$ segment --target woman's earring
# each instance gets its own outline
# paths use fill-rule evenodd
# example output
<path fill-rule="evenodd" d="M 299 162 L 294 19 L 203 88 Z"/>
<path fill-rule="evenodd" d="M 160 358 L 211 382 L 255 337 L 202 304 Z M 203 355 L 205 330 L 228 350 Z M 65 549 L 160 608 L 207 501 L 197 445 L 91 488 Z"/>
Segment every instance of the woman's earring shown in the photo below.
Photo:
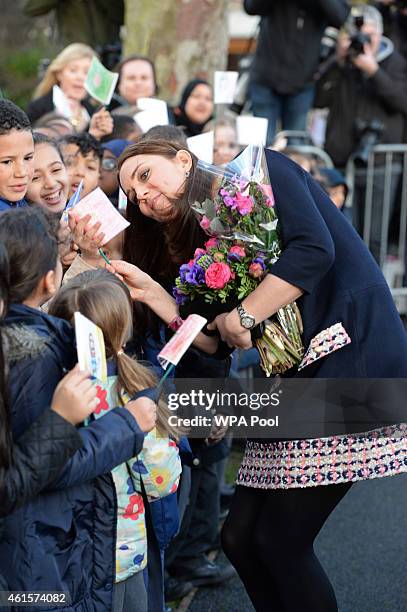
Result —
<path fill-rule="evenodd" d="M 185 176 L 188 178 L 190 176 L 190 172 L 188 169 L 185 173 Z"/>

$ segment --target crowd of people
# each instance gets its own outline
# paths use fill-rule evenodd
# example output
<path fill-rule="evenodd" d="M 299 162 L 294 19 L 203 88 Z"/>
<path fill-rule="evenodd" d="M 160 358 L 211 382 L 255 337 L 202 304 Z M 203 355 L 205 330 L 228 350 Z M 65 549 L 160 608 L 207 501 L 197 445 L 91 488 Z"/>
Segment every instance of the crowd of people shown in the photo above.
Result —
<path fill-rule="evenodd" d="M 196 586 L 217 585 L 239 574 L 257 611 L 268 612 L 272 606 L 290 612 L 336 612 L 335 592 L 314 552 L 313 543 L 324 522 L 355 481 L 407 472 L 404 424 L 341 436 L 304 440 L 248 440 L 236 487 L 224 485 L 225 459 L 231 450 L 225 429 L 213 428 L 208 439 L 188 438 L 184 430 L 169 425 L 167 404 L 151 394 L 163 372 L 156 355 L 182 322 L 171 289 L 180 267 L 208 240 L 188 202 L 199 160 L 188 148 L 188 138 L 214 131 L 213 164 L 224 167 L 241 152 L 234 113 L 225 110 L 217 117 L 211 82 L 197 77 L 187 83 L 176 106 L 167 105 L 169 125 L 157 125 L 144 132 L 137 122 L 139 98 L 160 98 L 154 62 L 140 54 L 124 57 L 117 66 L 118 83 L 109 106 L 102 107 L 86 93 L 85 79 L 97 47 L 67 39 L 68 45 L 51 61 L 25 112 L 9 100 L 0 100 L 0 590 L 68 593 L 67 612 L 163 612 L 167 602 L 183 597 Z M 258 325 L 284 305 L 298 300 L 304 323 L 304 344 L 334 323 L 341 320 L 353 342 L 307 368 L 305 377 L 406 378 L 407 346 L 405 332 L 380 269 L 343 212 L 349 189 L 343 173 L 369 123 L 380 121 L 379 142 L 405 143 L 407 106 L 407 61 L 403 35 L 407 10 L 385 0 L 351 15 L 347 0 L 275 2 L 244 0 L 245 11 L 262 16 L 248 93 L 253 114 L 268 119 L 266 159 L 283 234 L 283 252 L 272 271 L 244 301 L 244 308 Z M 176 368 L 176 378 L 224 378 L 238 373 L 237 363 L 253 343 L 236 308 L 212 322 L 216 335 L 201 332 Z M 107 361 L 107 382 L 95 384 L 78 368 L 73 319 L 78 310 L 103 330 Z M 72 209 L 64 219 L 65 206 L 81 185 L 82 199 L 99 187 L 131 225 L 102 246 L 109 266 L 99 253 L 104 236 L 89 214 L 82 218 Z M 305 130 L 308 111 L 315 106 L 329 109 L 325 148 L 336 168 L 325 167 L 295 141 L 287 141 L 282 154 L 272 149 L 276 130 Z M 361 167 L 354 188 L 355 228 L 361 232 L 366 188 L 366 167 Z M 341 28 L 335 51 L 321 62 L 318 52 L 325 27 Z M 402 165 L 393 160 L 392 211 L 396 208 Z M 371 251 L 376 259 L 381 226 L 373 223 Z M 207 554 L 222 547 L 231 563 L 219 564 Z M 378 220 L 382 186 L 380 171 L 374 184 Z M 41 2 L 26 2 L 31 14 L 41 14 Z"/>

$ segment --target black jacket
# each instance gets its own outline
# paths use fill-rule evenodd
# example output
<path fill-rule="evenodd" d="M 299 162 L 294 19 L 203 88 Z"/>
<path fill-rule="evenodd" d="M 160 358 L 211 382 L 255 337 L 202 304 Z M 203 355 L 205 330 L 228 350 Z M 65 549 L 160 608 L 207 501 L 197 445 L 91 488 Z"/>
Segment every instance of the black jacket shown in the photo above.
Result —
<path fill-rule="evenodd" d="M 44 95 L 31 101 L 28 106 L 26 112 L 31 122 L 34 123 L 47 113 L 55 111 L 55 108 L 53 102 L 53 95 L 52 90 Z M 82 105 L 86 110 L 89 114 L 89 116 L 92 116 L 96 109 L 89 99 L 82 100 Z"/>
<path fill-rule="evenodd" d="M 359 70 L 346 66 L 339 66 L 336 61 L 319 81 L 315 107 L 329 107 L 329 112 L 326 135 L 325 148 L 336 166 L 344 168 L 349 157 L 357 145 L 358 137 L 355 127 L 356 118 L 368 121 L 378 119 L 385 125 L 380 140 L 381 144 L 400 143 L 404 141 L 403 133 L 407 112 L 407 61 L 395 50 L 391 42 L 383 37 L 381 48 L 377 57 L 380 68 L 373 77 L 368 78 Z"/>
<path fill-rule="evenodd" d="M 331 26 L 340 28 L 347 18 L 350 8 L 347 0 L 244 0 L 244 8 L 249 15 L 261 15 L 260 29 L 255 57 L 253 62 L 251 76 L 252 81 L 271 88 L 280 94 L 295 94 L 311 83 L 319 62 L 321 38 L 326 27 Z"/>
<path fill-rule="evenodd" d="M 46 410 L 21 437 L 13 449 L 13 464 L 7 469 L 0 469 L 0 516 L 5 517 L 18 507 L 25 504 L 37 494 L 48 484 L 54 480 L 69 457 L 82 446 L 82 439 L 74 426 L 52 410 Z"/>
<path fill-rule="evenodd" d="M 66 462 L 56 479 L 32 500 L 3 519 L 6 537 L 0 538 L 0 572 L 5 578 L 10 590 L 27 591 L 64 591 L 70 594 L 71 602 L 63 612 L 111 612 L 114 586 L 117 502 L 110 470 L 140 453 L 144 437 L 131 413 L 124 408 L 116 408 L 103 418 L 93 422 L 87 427 L 78 429 L 83 444 Z M 73 330 L 68 323 L 24 305 L 11 304 L 3 325 L 10 338 L 8 357 L 10 364 L 9 380 L 12 410 L 12 430 L 17 443 L 50 402 L 53 392 L 65 369 L 71 369 L 76 361 Z M 17 606 L 16 612 L 24 609 Z"/>

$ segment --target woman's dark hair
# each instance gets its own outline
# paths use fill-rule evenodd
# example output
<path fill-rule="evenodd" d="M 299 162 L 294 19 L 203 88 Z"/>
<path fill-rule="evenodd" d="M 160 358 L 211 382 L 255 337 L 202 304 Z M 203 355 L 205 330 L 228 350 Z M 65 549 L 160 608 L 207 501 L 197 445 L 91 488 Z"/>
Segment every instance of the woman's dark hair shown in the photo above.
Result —
<path fill-rule="evenodd" d="M 142 215 L 137 202 L 128 200 L 126 216 L 131 225 L 125 230 L 123 259 L 139 267 L 166 288 L 170 289 L 178 273 L 180 265 L 191 258 L 196 248 L 202 246 L 206 237 L 197 220 L 189 204 L 189 200 L 197 173 L 197 159 L 191 152 L 192 166 L 189 177 L 185 178 L 185 188 L 179 198 L 174 202 L 177 212 L 162 223 Z M 142 139 L 126 149 L 119 159 L 118 165 L 119 171 L 125 161 L 137 155 L 156 155 L 172 160 L 180 150 L 186 150 L 182 143 L 150 139 Z M 137 322 L 142 321 L 141 326 L 137 329 L 141 334 L 147 325 L 147 321 L 138 313 Z"/>
<path fill-rule="evenodd" d="M 39 207 L 13 209 L 0 214 L 0 241 L 6 249 L 9 265 L 9 284 L 8 303 L 21 303 L 31 295 L 44 275 L 49 271 L 55 269 L 58 256 L 58 242 L 57 238 L 59 223 L 52 214 Z"/>
<path fill-rule="evenodd" d="M 54 139 L 46 135 L 39 132 L 33 132 L 33 137 L 34 145 L 46 144 L 52 146 L 58 153 L 60 157 L 62 162 L 63 162 L 63 158 L 58 142 Z"/>
<path fill-rule="evenodd" d="M 10 417 L 9 404 L 6 380 L 6 365 L 4 357 L 4 352 L 3 339 L 0 326 L 0 469 L 6 469 L 12 464 L 12 438 L 10 424 Z M 0 318 L 4 317 L 7 311 L 9 300 L 9 274 L 10 268 L 6 249 L 4 244 L 0 241 L 0 299 L 2 303 Z"/>
<path fill-rule="evenodd" d="M 119 87 L 122 69 L 123 69 L 124 65 L 132 61 L 143 61 L 147 63 L 151 66 L 152 70 L 155 87 L 155 95 L 158 95 L 159 89 L 157 82 L 156 74 L 156 70 L 154 62 L 147 57 L 142 55 L 137 54 L 133 54 L 122 59 L 116 67 L 115 71 L 119 73 L 119 77 L 117 85 L 117 89 Z"/>

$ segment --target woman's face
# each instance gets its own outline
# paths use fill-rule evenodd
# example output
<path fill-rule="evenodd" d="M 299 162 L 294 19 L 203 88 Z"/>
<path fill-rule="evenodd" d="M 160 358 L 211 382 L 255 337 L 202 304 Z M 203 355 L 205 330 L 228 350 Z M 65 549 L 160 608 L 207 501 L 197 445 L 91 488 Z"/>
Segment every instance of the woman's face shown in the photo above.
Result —
<path fill-rule="evenodd" d="M 157 155 L 137 155 L 126 160 L 120 168 L 120 182 L 129 200 L 135 202 L 137 201 L 142 214 L 158 221 L 168 220 L 173 210 L 171 199 L 176 199 L 183 193 L 187 171 L 191 170 L 192 160 L 187 151 L 178 151 L 176 156 L 170 159 Z"/>
<path fill-rule="evenodd" d="M 84 85 L 91 62 L 91 58 L 87 57 L 70 61 L 57 75 L 59 85 L 66 97 L 79 101 L 85 98 L 87 94 Z"/>
<path fill-rule="evenodd" d="M 185 113 L 192 122 L 198 124 L 203 124 L 210 120 L 213 110 L 212 90 L 207 84 L 198 84 L 192 91 L 186 102 L 185 109 Z"/>
<path fill-rule="evenodd" d="M 119 93 L 131 106 L 137 103 L 138 98 L 154 96 L 156 87 L 153 70 L 149 62 L 142 60 L 131 60 L 124 64 L 120 73 L 119 88 Z"/>
<path fill-rule="evenodd" d="M 29 201 L 39 204 L 45 208 L 52 212 L 58 213 L 63 211 L 65 207 L 67 199 L 69 186 L 68 175 L 65 167 L 57 150 L 51 144 L 43 143 L 35 146 L 34 153 L 34 172 L 32 180 L 27 191 L 27 197 Z"/>

